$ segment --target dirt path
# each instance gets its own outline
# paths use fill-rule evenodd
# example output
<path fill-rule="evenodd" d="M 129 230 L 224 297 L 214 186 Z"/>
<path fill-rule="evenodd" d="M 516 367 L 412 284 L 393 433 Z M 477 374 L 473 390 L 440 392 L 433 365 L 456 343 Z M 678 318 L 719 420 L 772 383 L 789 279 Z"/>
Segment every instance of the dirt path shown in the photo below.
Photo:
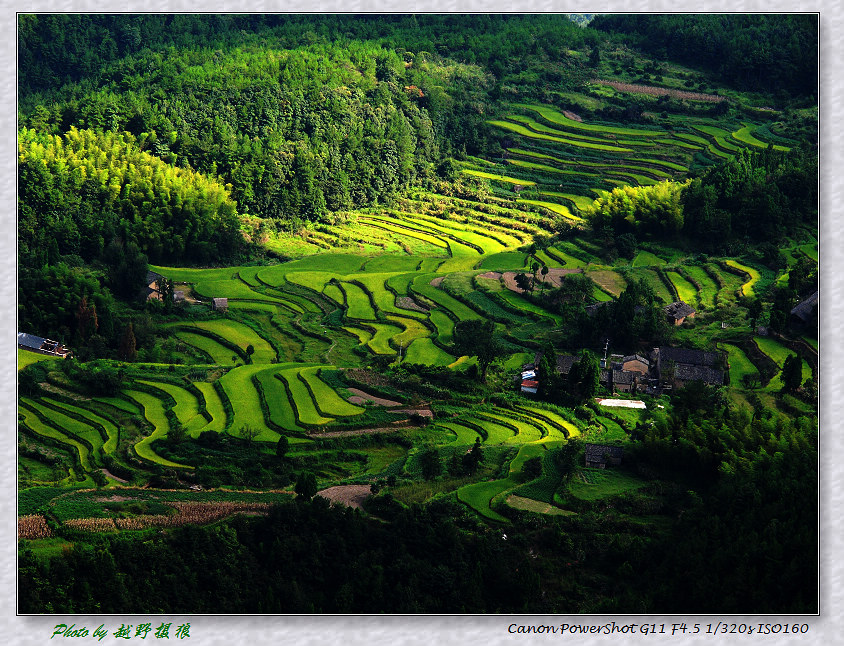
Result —
<path fill-rule="evenodd" d="M 307 436 L 314 438 L 332 438 L 371 434 L 375 434 L 396 432 L 408 426 L 397 426 L 395 427 L 388 427 L 361 429 L 342 431 L 336 431 L 321 433 L 311 433 Z"/>
<path fill-rule="evenodd" d="M 371 395 L 357 388 L 347 388 L 353 394 L 347 399 L 352 403 L 357 404 L 361 404 L 368 401 L 380 406 L 391 407 L 402 406 L 401 402 L 386 399 Z"/>
<path fill-rule="evenodd" d="M 342 486 L 335 486 L 318 492 L 317 495 L 327 499 L 334 503 L 339 503 L 352 508 L 360 508 L 365 499 L 371 495 L 370 485 L 344 485 Z"/>
<path fill-rule="evenodd" d="M 428 418 L 433 419 L 434 415 L 432 409 L 425 407 L 424 408 L 408 409 L 395 409 L 390 412 L 405 413 L 409 415 L 417 415 Z"/>
<path fill-rule="evenodd" d="M 111 478 L 118 482 L 126 484 L 128 481 L 124 479 L 118 477 L 113 474 L 105 468 L 100 468 L 103 473 L 103 474 L 110 478 Z"/>

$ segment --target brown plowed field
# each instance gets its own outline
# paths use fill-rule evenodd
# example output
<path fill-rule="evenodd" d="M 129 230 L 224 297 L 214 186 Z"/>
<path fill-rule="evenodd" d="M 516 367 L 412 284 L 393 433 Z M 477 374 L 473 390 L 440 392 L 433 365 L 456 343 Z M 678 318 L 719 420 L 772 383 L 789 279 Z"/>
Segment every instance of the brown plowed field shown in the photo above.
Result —
<path fill-rule="evenodd" d="M 364 500 L 371 495 L 370 485 L 346 485 L 344 486 L 335 486 L 316 493 L 320 496 L 329 500 L 333 503 L 339 503 L 352 508 L 360 508 Z"/>
<path fill-rule="evenodd" d="M 381 406 L 389 407 L 402 406 L 401 402 L 386 399 L 371 395 L 357 388 L 347 388 L 353 395 L 347 399 L 354 404 L 361 404 L 368 401 Z"/>
<path fill-rule="evenodd" d="M 693 92 L 650 86 L 626 83 L 615 81 L 593 79 L 589 82 L 609 86 L 623 92 L 646 94 L 654 96 L 670 96 L 674 98 L 714 103 L 718 103 L 727 100 L 723 96 Z"/>

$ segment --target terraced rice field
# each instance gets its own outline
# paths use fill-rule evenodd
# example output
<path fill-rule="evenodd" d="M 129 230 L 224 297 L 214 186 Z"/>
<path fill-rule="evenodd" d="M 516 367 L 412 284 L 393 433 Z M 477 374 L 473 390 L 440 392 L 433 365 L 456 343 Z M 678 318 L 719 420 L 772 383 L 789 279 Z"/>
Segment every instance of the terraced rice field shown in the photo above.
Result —
<path fill-rule="evenodd" d="M 92 468 L 90 448 L 78 440 L 46 423 L 29 407 L 31 400 L 21 398 L 21 405 L 18 409 L 18 413 L 22 418 L 23 424 L 35 434 L 56 442 L 73 452 L 78 458 L 83 469 L 89 472 Z"/>
<path fill-rule="evenodd" d="M 697 290 L 698 294 L 698 305 L 702 304 L 710 308 L 714 308 L 715 306 L 718 289 L 718 285 L 712 277 L 702 267 L 693 265 L 688 265 L 683 268 L 690 278 L 697 282 L 700 288 Z"/>
<path fill-rule="evenodd" d="M 644 267 L 661 266 L 666 264 L 665 260 L 648 251 L 640 251 L 633 260 L 632 265 L 634 267 Z"/>
<path fill-rule="evenodd" d="M 52 401 L 53 405 L 85 418 L 95 425 L 100 426 L 106 431 L 107 438 L 102 447 L 103 454 L 112 454 L 116 450 L 119 439 L 120 432 L 117 426 L 110 420 L 98 414 L 87 409 L 60 401 Z"/>
<path fill-rule="evenodd" d="M 134 450 L 138 456 L 151 462 L 170 467 L 185 468 L 194 468 L 189 466 L 174 462 L 161 457 L 154 452 L 151 446 L 153 441 L 166 438 L 169 429 L 169 425 L 162 401 L 149 393 L 133 390 L 125 390 L 124 394 L 134 400 L 142 407 L 144 416 L 153 427 L 153 432 L 134 445 Z"/>
<path fill-rule="evenodd" d="M 793 354 L 790 350 L 772 338 L 756 336 L 753 340 L 757 347 L 765 354 L 769 357 L 782 369 L 787 357 Z M 782 389 L 783 385 L 781 378 L 781 374 L 777 374 L 769 383 L 765 390 L 774 391 L 778 391 Z M 802 369 L 801 384 L 812 376 L 811 368 L 806 361 L 802 358 Z"/>
<path fill-rule="evenodd" d="M 755 295 L 754 286 L 761 278 L 759 271 L 751 267 L 731 259 L 725 261 L 725 264 L 746 274 L 750 277 L 744 281 L 741 287 L 741 294 L 746 297 L 752 297 Z"/>
<path fill-rule="evenodd" d="M 693 306 L 697 306 L 697 291 L 694 285 L 678 273 L 675 271 L 667 271 L 666 274 L 676 290 L 680 300 Z"/>

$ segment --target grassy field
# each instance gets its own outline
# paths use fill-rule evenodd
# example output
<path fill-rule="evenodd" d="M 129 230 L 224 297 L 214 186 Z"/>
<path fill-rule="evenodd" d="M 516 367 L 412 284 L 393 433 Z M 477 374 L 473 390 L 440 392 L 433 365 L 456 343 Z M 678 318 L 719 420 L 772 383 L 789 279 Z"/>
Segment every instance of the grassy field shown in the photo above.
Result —
<path fill-rule="evenodd" d="M 47 355 L 18 348 L 17 351 L 17 370 L 19 371 L 35 363 L 52 360 L 61 359 L 58 357 Z"/>
<path fill-rule="evenodd" d="M 752 376 L 759 374 L 757 369 L 753 363 L 749 360 L 744 352 L 739 348 L 731 344 L 723 343 L 719 345 L 728 352 L 730 382 L 730 386 L 737 388 L 744 388 L 743 378 L 748 375 Z"/>
<path fill-rule="evenodd" d="M 632 265 L 634 267 L 642 267 L 661 266 L 667 263 L 665 260 L 648 251 L 640 251 L 633 260 Z"/>
<path fill-rule="evenodd" d="M 578 471 L 569 483 L 568 488 L 569 493 L 579 499 L 592 501 L 636 490 L 646 485 L 646 481 L 630 473 L 616 468 L 598 469 L 591 469 L 583 468 Z"/>

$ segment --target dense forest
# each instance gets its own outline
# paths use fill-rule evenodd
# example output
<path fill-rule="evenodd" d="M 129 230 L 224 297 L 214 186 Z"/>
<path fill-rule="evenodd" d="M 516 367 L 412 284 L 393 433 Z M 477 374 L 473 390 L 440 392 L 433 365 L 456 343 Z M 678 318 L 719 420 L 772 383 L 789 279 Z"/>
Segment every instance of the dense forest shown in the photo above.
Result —
<path fill-rule="evenodd" d="M 23 14 L 18 17 L 18 331 L 71 348 L 70 357 L 18 344 L 19 612 L 28 613 L 808 613 L 817 611 L 818 317 L 817 15 L 563 15 Z M 666 350 L 701 358 L 698 364 L 659 358 Z M 349 494 L 342 508 L 325 500 L 335 488 Z M 590 461 L 589 445 L 599 446 L 601 468 Z M 643 404 L 612 408 L 612 396 Z"/>

